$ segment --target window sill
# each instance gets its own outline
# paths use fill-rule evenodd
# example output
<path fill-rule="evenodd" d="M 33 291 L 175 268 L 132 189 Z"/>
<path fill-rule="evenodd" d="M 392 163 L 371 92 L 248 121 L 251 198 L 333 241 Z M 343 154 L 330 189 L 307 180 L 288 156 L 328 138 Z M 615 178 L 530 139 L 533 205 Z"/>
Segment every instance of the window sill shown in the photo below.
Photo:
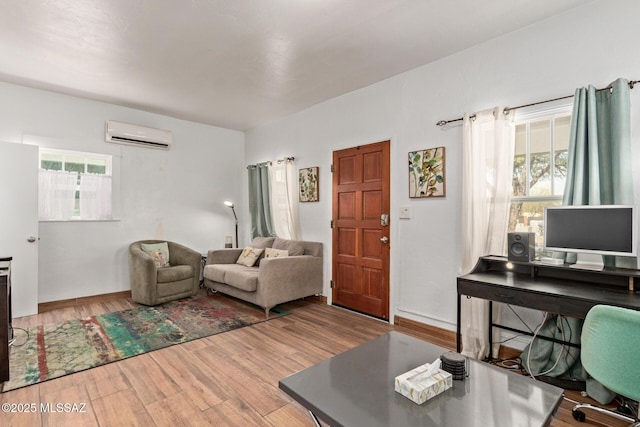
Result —
<path fill-rule="evenodd" d="M 120 220 L 119 218 L 116 218 L 112 219 L 81 219 L 59 220 L 43 220 L 39 219 L 38 222 L 41 223 L 80 223 L 89 222 L 93 223 L 100 222 L 119 222 Z"/>

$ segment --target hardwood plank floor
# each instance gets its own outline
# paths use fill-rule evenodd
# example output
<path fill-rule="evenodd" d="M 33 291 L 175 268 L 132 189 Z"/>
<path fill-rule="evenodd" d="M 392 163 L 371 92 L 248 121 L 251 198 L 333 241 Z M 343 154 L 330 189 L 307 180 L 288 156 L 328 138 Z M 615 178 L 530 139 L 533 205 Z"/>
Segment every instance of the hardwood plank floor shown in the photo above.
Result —
<path fill-rule="evenodd" d="M 394 326 L 338 308 L 308 301 L 300 301 L 283 305 L 292 314 L 262 323 L 160 350 L 75 374 L 1 394 L 0 403 L 35 404 L 37 411 L 30 413 L 0 413 L 0 426 L 169 426 L 192 425 L 238 426 L 314 426 L 306 410 L 278 389 L 277 382 L 281 378 L 333 356 L 395 329 L 451 349 L 454 343 L 407 329 Z M 115 300 L 63 308 L 15 320 L 14 325 L 21 328 L 136 307 L 129 297 Z M 575 422 L 571 415 L 572 403 L 564 401 L 552 423 L 552 427 L 583 426 L 619 426 L 608 418 L 588 415 L 586 423 Z M 40 405 L 75 404 L 84 412 L 41 412 Z"/>

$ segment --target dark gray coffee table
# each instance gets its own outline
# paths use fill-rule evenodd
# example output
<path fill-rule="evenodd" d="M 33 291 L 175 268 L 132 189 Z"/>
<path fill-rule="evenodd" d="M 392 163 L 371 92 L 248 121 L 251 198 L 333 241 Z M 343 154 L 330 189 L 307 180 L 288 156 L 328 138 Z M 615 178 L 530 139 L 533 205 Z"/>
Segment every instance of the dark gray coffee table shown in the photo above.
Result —
<path fill-rule="evenodd" d="M 484 427 L 547 426 L 563 399 L 563 389 L 475 360 L 470 361 L 469 377 L 462 381 L 454 381 L 451 389 L 421 405 L 416 404 L 393 390 L 395 377 L 420 365 L 434 360 L 448 350 L 397 332 L 391 332 L 387 334 L 283 379 L 279 383 L 280 388 L 316 416 L 333 427 L 342 426 L 394 426 L 448 426 L 455 427 L 478 426 Z"/>

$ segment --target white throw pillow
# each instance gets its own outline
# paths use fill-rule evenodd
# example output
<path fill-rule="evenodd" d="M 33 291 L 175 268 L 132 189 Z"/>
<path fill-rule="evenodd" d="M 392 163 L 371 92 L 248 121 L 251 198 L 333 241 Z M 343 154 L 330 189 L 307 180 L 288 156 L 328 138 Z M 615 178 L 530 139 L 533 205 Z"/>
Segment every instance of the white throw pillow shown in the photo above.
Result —
<path fill-rule="evenodd" d="M 255 264 L 255 263 L 264 250 L 265 249 L 260 249 L 249 247 L 243 248 L 243 250 L 238 259 L 235 263 L 251 267 Z"/>
<path fill-rule="evenodd" d="M 288 255 L 288 250 L 282 250 L 270 248 L 266 248 L 265 251 L 265 258 L 272 258 L 287 257 Z"/>

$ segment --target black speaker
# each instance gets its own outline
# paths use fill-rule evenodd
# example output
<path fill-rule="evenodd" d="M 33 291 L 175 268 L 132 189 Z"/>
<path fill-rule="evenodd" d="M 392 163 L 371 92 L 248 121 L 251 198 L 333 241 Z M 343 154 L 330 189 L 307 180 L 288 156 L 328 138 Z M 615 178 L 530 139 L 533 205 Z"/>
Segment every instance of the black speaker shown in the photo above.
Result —
<path fill-rule="evenodd" d="M 508 261 L 530 262 L 534 260 L 535 252 L 535 233 L 527 232 L 510 232 L 508 235 Z"/>

